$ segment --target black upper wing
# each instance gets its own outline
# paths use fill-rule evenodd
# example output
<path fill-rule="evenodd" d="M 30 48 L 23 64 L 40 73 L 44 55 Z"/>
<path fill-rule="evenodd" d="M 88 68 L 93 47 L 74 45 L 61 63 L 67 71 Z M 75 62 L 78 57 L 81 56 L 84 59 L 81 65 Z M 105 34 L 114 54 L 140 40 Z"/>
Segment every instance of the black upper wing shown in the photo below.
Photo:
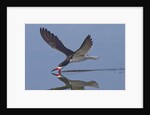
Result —
<path fill-rule="evenodd" d="M 78 50 L 76 51 L 75 52 L 74 56 L 83 55 L 84 55 L 89 51 L 93 44 L 93 43 L 92 39 L 90 35 L 88 35 L 85 39 L 84 41 Z"/>
<path fill-rule="evenodd" d="M 61 41 L 59 40 L 57 36 L 56 36 L 45 28 L 40 28 L 40 32 L 42 37 L 51 47 L 56 49 L 62 52 L 67 56 L 72 55 L 74 52 L 71 50 L 65 47 Z"/>

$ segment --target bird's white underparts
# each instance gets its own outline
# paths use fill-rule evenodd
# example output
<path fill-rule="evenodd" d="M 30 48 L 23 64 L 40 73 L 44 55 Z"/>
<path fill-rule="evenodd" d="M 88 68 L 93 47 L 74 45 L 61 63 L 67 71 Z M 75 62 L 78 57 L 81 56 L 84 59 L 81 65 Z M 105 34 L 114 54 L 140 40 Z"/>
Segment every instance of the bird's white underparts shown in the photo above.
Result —
<path fill-rule="evenodd" d="M 66 59 L 58 65 L 59 66 L 51 71 L 53 71 L 58 70 L 59 72 L 60 73 L 61 73 L 61 69 L 70 63 L 75 62 L 79 62 L 84 61 L 90 59 L 94 60 L 98 59 L 98 56 L 91 56 L 87 55 L 88 52 L 91 48 L 93 44 L 93 42 L 91 36 L 92 35 L 88 35 L 83 42 L 79 49 L 75 51 L 73 51 L 64 46 L 64 45 L 57 36 L 52 33 L 45 28 L 40 28 L 40 33 L 45 42 L 46 42 L 53 48 L 58 50 L 66 55 Z"/>

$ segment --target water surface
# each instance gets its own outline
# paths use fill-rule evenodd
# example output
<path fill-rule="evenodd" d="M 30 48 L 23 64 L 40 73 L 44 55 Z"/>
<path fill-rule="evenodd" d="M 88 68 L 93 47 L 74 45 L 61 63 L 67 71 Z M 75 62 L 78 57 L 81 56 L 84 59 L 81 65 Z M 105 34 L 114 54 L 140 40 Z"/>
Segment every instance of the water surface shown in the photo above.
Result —
<path fill-rule="evenodd" d="M 85 87 L 85 89 L 92 90 L 125 90 L 125 25 L 123 24 L 26 24 L 25 27 L 25 90 L 42 90 L 54 88 L 66 85 L 55 76 L 51 74 L 51 70 L 57 67 L 59 63 L 60 63 L 66 58 L 64 54 L 56 50 L 51 48 L 42 38 L 40 34 L 40 27 L 45 27 L 53 33 L 58 36 L 58 37 L 64 44 L 67 47 L 74 51 L 78 49 L 88 34 L 90 34 L 93 40 L 93 45 L 88 55 L 95 55 L 101 57 L 97 60 L 88 60 L 83 62 L 75 63 L 70 64 L 64 68 L 62 74 L 67 78 L 73 80 L 80 80 L 88 82 L 92 80 L 97 82 L 100 88 L 89 87 Z"/>

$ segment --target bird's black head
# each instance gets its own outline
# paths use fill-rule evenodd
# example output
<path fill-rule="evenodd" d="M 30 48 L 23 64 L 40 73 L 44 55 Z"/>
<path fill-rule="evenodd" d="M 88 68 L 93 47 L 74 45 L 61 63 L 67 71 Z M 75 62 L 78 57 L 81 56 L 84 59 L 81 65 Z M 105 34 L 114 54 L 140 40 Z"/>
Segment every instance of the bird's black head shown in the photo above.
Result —
<path fill-rule="evenodd" d="M 70 61 L 66 60 L 64 61 L 57 66 L 61 67 L 66 66 L 69 62 Z"/>
<path fill-rule="evenodd" d="M 60 67 L 67 66 L 65 65 L 69 64 L 71 58 L 72 59 L 73 56 L 71 55 L 72 56 L 68 56 L 63 62 L 58 65 Z"/>

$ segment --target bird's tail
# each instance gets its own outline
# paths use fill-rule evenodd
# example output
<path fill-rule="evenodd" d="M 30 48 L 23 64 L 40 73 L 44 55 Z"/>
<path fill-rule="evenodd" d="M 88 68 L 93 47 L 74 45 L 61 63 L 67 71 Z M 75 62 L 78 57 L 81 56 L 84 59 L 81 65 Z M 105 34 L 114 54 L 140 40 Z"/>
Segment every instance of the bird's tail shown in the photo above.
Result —
<path fill-rule="evenodd" d="M 87 58 L 91 59 L 96 60 L 100 58 L 99 56 L 90 56 Z"/>
<path fill-rule="evenodd" d="M 94 81 L 90 81 L 86 83 L 86 85 L 92 87 L 99 88 L 98 83 Z"/>

